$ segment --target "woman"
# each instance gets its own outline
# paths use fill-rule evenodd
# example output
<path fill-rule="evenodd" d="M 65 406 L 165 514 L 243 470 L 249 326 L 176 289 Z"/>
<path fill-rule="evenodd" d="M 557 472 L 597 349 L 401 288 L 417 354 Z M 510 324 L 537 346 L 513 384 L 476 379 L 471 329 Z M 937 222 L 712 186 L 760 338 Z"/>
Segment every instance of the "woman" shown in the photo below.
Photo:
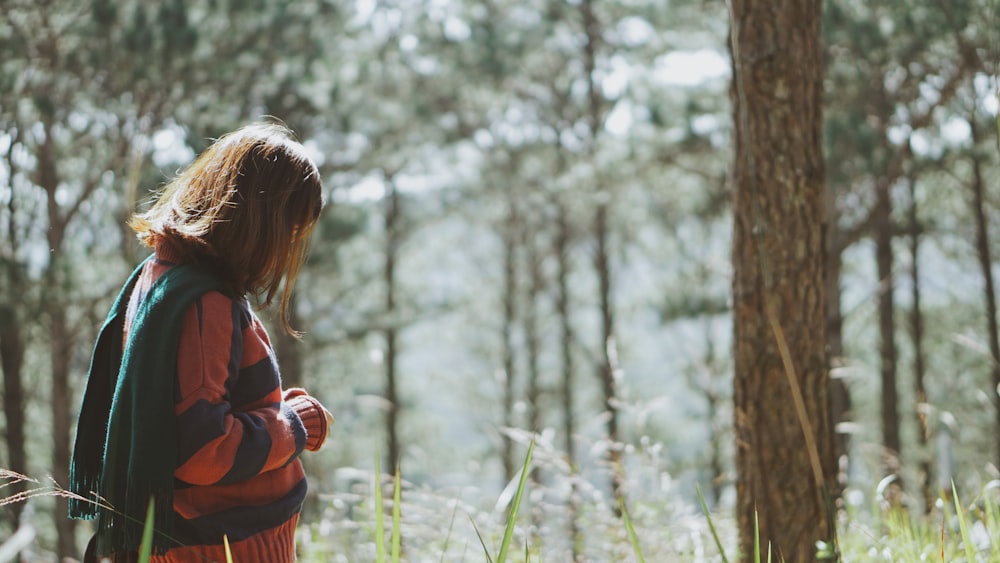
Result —
<path fill-rule="evenodd" d="M 131 275 L 108 316 L 95 347 L 79 422 L 71 470 L 71 518 L 97 518 L 97 533 L 88 548 L 88 556 L 124 560 L 135 559 L 148 509 L 154 514 L 154 561 L 225 561 L 224 542 L 228 542 L 235 561 L 294 561 L 294 531 L 307 487 L 299 453 L 319 450 L 334 419 L 321 403 L 301 389 L 282 390 L 277 363 L 265 329 L 252 310 L 247 296 L 255 296 L 262 306 L 271 305 L 280 292 L 279 316 L 283 329 L 297 336 L 288 324 L 289 297 L 305 255 L 308 239 L 322 208 L 321 181 L 315 165 L 285 127 L 272 124 L 255 124 L 221 137 L 166 187 L 153 207 L 129 221 L 138 238 L 155 252 Z"/>

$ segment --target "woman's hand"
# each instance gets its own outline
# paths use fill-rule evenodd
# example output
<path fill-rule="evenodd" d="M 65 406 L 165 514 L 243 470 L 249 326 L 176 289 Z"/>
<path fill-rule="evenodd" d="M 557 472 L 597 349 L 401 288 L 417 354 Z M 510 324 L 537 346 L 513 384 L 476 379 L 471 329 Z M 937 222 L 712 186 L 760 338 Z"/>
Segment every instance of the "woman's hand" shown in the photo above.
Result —
<path fill-rule="evenodd" d="M 310 451 L 318 451 L 324 443 L 329 430 L 334 422 L 334 417 L 318 400 L 307 393 L 303 388 L 292 388 L 285 391 L 283 395 L 286 403 L 298 414 L 307 430 L 307 438 L 306 449 Z"/>

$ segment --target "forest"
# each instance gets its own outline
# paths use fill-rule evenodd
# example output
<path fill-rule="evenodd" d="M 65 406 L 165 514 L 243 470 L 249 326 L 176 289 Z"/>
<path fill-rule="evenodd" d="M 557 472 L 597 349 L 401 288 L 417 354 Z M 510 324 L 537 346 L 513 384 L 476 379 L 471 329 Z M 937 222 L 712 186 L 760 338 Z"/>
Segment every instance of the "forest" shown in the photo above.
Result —
<path fill-rule="evenodd" d="M 326 204 L 296 288 L 290 323 L 305 333 L 300 341 L 278 330 L 270 308 L 258 312 L 270 327 L 285 387 L 307 386 L 337 417 L 324 451 L 303 458 L 310 485 L 297 536 L 301 561 L 382 561 L 387 538 L 400 539 L 403 561 L 492 561 L 507 530 L 515 559 L 550 561 L 764 561 L 848 561 L 1000 561 L 1000 340 L 996 280 L 1000 270 L 1000 9 L 994 0 L 356 0 L 0 0 L 0 500 L 0 561 L 78 561 L 93 525 L 67 518 L 66 488 L 75 427 L 94 341 L 122 281 L 147 254 L 125 222 L 217 137 L 248 123 L 277 120 L 292 129 L 321 168 Z"/>

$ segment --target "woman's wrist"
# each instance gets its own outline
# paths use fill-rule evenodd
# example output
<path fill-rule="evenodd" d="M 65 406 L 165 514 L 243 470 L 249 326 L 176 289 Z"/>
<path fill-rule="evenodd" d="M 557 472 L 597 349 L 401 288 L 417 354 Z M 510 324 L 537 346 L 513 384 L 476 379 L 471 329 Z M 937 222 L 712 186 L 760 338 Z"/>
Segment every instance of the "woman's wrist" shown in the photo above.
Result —
<path fill-rule="evenodd" d="M 328 433 L 329 425 L 328 412 L 318 400 L 308 394 L 303 388 L 292 388 L 285 391 L 284 396 L 284 402 L 298 414 L 306 431 L 306 449 L 310 451 L 317 451 L 322 447 Z"/>

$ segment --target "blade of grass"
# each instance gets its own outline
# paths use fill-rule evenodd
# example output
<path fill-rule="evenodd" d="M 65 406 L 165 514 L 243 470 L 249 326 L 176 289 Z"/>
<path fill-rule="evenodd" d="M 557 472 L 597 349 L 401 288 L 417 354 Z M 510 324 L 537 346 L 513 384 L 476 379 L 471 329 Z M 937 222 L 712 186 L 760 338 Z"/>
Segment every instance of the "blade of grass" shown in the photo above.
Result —
<path fill-rule="evenodd" d="M 535 441 L 533 439 L 529 445 L 524 464 L 522 468 L 519 482 L 508 517 L 507 525 L 504 534 L 499 554 L 496 559 L 497 563 L 505 563 L 508 550 L 513 534 L 520 503 L 526 484 Z"/>
<path fill-rule="evenodd" d="M 940 530 L 940 548 L 941 562 L 945 563 L 945 523 L 948 519 L 943 519 L 941 525 Z"/>
<path fill-rule="evenodd" d="M 759 534 L 759 521 L 757 513 L 755 509 L 754 516 L 754 563 L 761 563 L 760 541 Z"/>
<path fill-rule="evenodd" d="M 701 506 L 708 523 L 710 531 L 718 550 L 723 563 L 729 563 L 724 550 L 723 546 L 716 529 L 708 507 L 699 485 L 696 489 Z"/>
<path fill-rule="evenodd" d="M 473 521 L 470 515 L 470 520 L 476 533 L 479 540 L 484 550 L 484 552 L 487 563 L 494 563 L 494 561 L 490 554 L 490 551 L 486 544 L 484 539 L 479 529 L 474 520 Z"/>
<path fill-rule="evenodd" d="M 624 498 L 619 498 L 619 506 L 630 543 L 639 563 L 645 563 L 645 560 L 641 551 L 637 535 L 627 510 Z"/>
<path fill-rule="evenodd" d="M 401 554 L 401 531 L 400 527 L 401 515 L 401 479 L 399 466 L 397 465 L 395 470 L 393 496 L 392 519 L 391 556 L 392 563 L 399 563 Z"/>
<path fill-rule="evenodd" d="M 148 563 L 151 557 L 153 534 L 155 500 L 151 496 L 147 509 L 147 514 L 143 529 L 138 558 L 139 563 Z"/>
<path fill-rule="evenodd" d="M 376 558 L 377 563 L 385 563 L 386 559 L 384 540 L 384 511 L 382 493 L 380 460 L 378 452 L 376 452 L 375 463 L 375 477 L 374 487 L 376 528 L 375 532 Z"/>
<path fill-rule="evenodd" d="M 1000 538 L 1000 513 L 998 513 L 997 498 L 995 491 L 1000 485 L 1000 481 L 992 480 L 984 488 L 984 503 L 986 514 L 986 526 L 990 537 L 995 538 Z M 991 541 L 991 553 L 992 560 L 1000 561 L 1000 541 Z"/>
<path fill-rule="evenodd" d="M 962 540 L 968 563 L 972 563 L 976 561 L 976 552 L 969 531 L 968 524 L 966 520 L 966 516 L 961 506 L 954 483 L 952 481 L 952 492 Z"/>
<path fill-rule="evenodd" d="M 987 529 L 989 533 L 989 537 L 996 538 L 991 543 L 990 551 L 991 557 L 994 561 L 1000 561 L 1000 541 L 995 540 L 1000 537 L 1000 516 L 997 512 L 997 507 L 993 500 L 987 498 L 986 502 L 987 510 Z"/>
<path fill-rule="evenodd" d="M 444 563 L 444 558 L 446 553 L 453 529 L 454 524 L 458 509 L 458 504 L 457 500 L 456 500 L 445 536 L 443 545 L 441 553 L 441 557 L 440 562 Z"/>
<path fill-rule="evenodd" d="M 949 540 L 950 534 L 948 528 L 953 520 L 951 513 L 952 503 L 947 502 L 947 500 L 944 496 L 944 491 L 941 492 L 941 497 L 944 502 L 941 503 L 942 514 L 941 533 L 941 553 L 942 563 L 946 562 L 946 554 L 949 550 L 950 545 Z"/>

